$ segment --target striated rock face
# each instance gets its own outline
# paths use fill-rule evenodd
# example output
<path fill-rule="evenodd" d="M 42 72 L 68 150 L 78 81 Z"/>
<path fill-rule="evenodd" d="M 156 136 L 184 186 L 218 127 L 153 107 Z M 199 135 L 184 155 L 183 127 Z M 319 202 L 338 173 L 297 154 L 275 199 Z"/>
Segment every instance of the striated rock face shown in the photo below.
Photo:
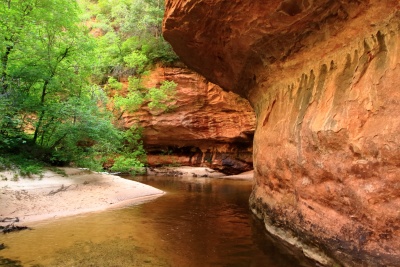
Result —
<path fill-rule="evenodd" d="M 209 82 L 203 77 L 185 68 L 159 67 L 150 73 L 146 86 L 153 87 L 165 80 L 174 81 L 177 85 L 176 100 L 171 104 L 176 107 L 168 112 L 160 113 L 143 108 L 136 113 L 124 116 L 125 127 L 129 127 L 138 122 L 143 128 L 144 144 L 148 153 L 148 161 L 149 165 L 173 164 L 212 167 L 228 173 L 237 173 L 252 169 L 252 145 L 255 126 L 255 114 L 248 101 L 233 93 L 225 92 L 218 86 Z"/>
<path fill-rule="evenodd" d="M 254 143 L 255 188 L 250 199 L 251 208 L 256 215 L 264 220 L 267 229 L 276 236 L 302 249 L 305 254 L 325 265 L 364 266 L 399 266 L 400 260 L 400 18 L 400 2 L 396 0 L 341 1 L 337 0 L 238 0 L 234 1 L 212 0 L 167 0 L 164 24 L 164 35 L 187 65 L 224 88 L 246 97 L 255 109 L 257 121 Z"/>

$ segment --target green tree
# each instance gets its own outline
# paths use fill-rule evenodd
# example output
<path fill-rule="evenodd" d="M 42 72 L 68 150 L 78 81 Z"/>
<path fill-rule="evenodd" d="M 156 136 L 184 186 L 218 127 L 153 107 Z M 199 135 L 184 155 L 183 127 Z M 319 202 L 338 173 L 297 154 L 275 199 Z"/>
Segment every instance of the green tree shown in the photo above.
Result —
<path fill-rule="evenodd" d="M 95 42 L 88 36 L 86 29 L 82 27 L 78 16 L 79 10 L 75 1 L 63 0 L 12 0 L 0 2 L 0 41 L 1 74 L 0 81 L 0 149 L 7 150 L 25 149 L 38 154 L 37 156 L 45 160 L 55 162 L 66 162 L 73 161 L 77 163 L 97 151 L 115 149 L 116 145 L 120 139 L 120 134 L 111 123 L 111 115 L 108 110 L 99 106 L 100 101 L 105 105 L 104 98 L 99 99 L 99 93 L 94 93 L 88 79 L 92 70 L 92 61 Z"/>

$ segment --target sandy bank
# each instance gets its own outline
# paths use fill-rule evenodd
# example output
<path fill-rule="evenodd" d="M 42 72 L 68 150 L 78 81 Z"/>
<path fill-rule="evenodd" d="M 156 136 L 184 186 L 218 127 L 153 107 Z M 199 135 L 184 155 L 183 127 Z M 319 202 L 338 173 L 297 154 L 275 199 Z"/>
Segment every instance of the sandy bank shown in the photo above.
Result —
<path fill-rule="evenodd" d="M 216 178 L 239 179 L 249 180 L 253 179 L 254 171 L 250 171 L 246 172 L 236 175 L 231 175 L 227 176 L 227 175 L 209 168 L 203 167 L 198 167 L 183 166 L 179 167 L 173 167 L 151 168 L 146 171 L 148 175 L 170 176 L 189 177 L 203 177 Z"/>
<path fill-rule="evenodd" d="M 232 175 L 220 177 L 223 178 L 231 179 L 246 180 L 252 180 L 254 177 L 254 170 L 249 171 L 245 172 L 235 175 Z"/>
<path fill-rule="evenodd" d="M 117 176 L 107 174 L 95 173 L 89 171 L 71 168 L 63 168 L 67 175 L 66 177 L 47 170 L 41 178 L 19 178 L 18 181 L 13 181 L 13 173 L 5 172 L 0 172 L 0 218 L 11 217 L 19 217 L 21 223 L 37 221 L 103 210 L 138 203 L 161 196 L 164 192 L 150 186 L 121 178 Z"/>

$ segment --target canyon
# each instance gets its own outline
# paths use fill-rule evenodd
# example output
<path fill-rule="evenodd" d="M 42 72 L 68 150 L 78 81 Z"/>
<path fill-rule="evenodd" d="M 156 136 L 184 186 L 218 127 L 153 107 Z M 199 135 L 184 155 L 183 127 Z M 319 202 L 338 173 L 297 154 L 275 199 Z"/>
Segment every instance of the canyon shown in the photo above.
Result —
<path fill-rule="evenodd" d="M 337 0 L 237 0 L 233 1 L 213 0 L 167 0 L 162 34 L 186 65 L 222 88 L 248 99 L 256 115 L 256 127 L 254 135 L 253 157 L 255 185 L 250 200 L 250 206 L 254 214 L 263 221 L 267 230 L 277 239 L 287 243 L 324 266 L 398 266 L 400 259 L 400 142 L 398 135 L 400 128 L 400 74 L 400 4 L 398 0 L 341 1 Z"/>
<path fill-rule="evenodd" d="M 134 113 L 128 113 L 123 116 L 123 126 L 128 129 L 138 124 L 143 130 L 143 143 L 147 153 L 147 163 L 150 167 L 165 166 L 195 166 L 210 167 L 228 174 L 236 174 L 253 169 L 252 148 L 253 137 L 255 128 L 255 115 L 248 101 L 231 92 L 226 92 L 200 75 L 181 64 L 181 66 L 168 67 L 158 66 L 152 70 L 145 80 L 145 86 L 149 88 L 156 87 L 166 80 L 176 82 L 176 93 L 169 107 L 166 111 L 153 110 L 144 105 Z"/>

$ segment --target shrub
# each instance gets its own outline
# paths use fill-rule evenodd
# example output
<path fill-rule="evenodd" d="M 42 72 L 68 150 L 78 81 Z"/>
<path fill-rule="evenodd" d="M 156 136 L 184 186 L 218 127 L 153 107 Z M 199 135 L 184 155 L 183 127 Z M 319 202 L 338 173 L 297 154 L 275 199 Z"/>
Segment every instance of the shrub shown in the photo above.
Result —
<path fill-rule="evenodd" d="M 117 172 L 128 173 L 132 175 L 135 175 L 143 172 L 144 164 L 141 162 L 135 157 L 131 157 L 119 156 L 115 161 L 113 167 L 112 165 L 111 170 Z"/>

